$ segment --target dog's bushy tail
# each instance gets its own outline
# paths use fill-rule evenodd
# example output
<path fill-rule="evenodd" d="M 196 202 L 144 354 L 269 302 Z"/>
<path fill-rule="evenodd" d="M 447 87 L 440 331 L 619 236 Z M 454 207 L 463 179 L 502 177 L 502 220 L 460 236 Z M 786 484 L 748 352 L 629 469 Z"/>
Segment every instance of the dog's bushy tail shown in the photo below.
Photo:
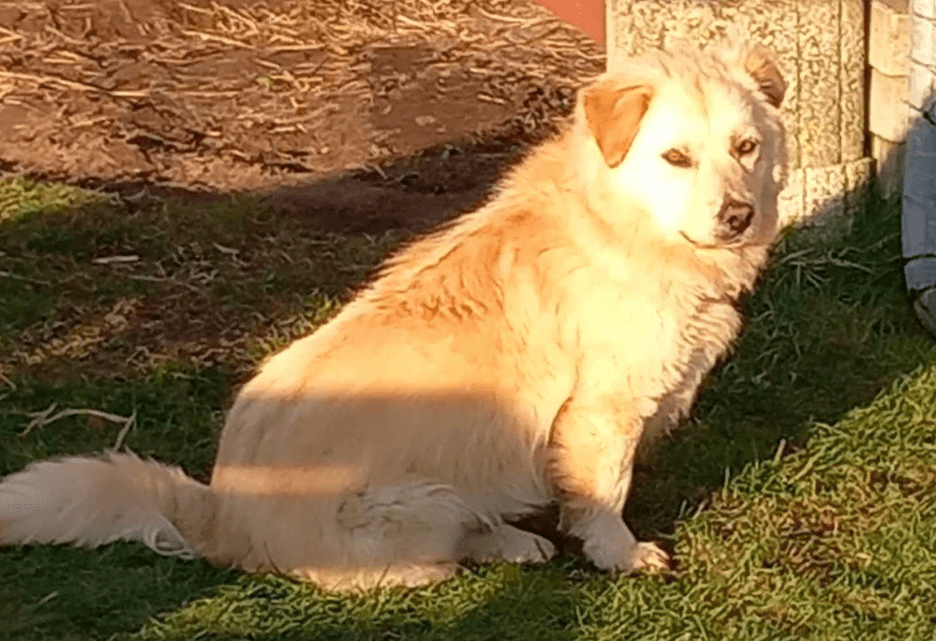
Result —
<path fill-rule="evenodd" d="M 142 459 L 131 453 L 108 452 L 97 458 L 72 457 L 33 463 L 20 472 L 9 475 L 0 482 L 0 545 L 35 543 L 69 543 L 79 546 L 93 547 L 120 540 L 141 542 L 160 554 L 190 557 L 197 555 L 203 541 L 185 539 L 182 532 L 188 532 L 190 539 L 199 530 L 191 524 L 209 522 L 213 503 L 210 488 L 183 474 L 181 469 Z"/>

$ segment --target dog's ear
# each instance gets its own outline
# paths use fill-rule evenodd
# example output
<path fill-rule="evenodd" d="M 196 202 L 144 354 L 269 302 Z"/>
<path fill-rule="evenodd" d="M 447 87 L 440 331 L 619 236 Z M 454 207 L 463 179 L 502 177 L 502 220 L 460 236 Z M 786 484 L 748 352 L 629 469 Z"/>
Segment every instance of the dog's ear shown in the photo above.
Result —
<path fill-rule="evenodd" d="M 775 107 L 779 107 L 782 102 L 788 85 L 780 72 L 773 53 L 767 48 L 758 46 L 747 52 L 743 64 L 746 71 L 758 84 L 762 93 L 767 97 L 769 103 Z"/>
<path fill-rule="evenodd" d="M 641 120 L 647 110 L 653 94 L 652 88 L 645 83 L 627 82 L 619 78 L 606 78 L 583 89 L 580 95 L 580 100 L 586 122 L 608 166 L 614 167 L 621 163 L 626 155 L 637 132 Z"/>

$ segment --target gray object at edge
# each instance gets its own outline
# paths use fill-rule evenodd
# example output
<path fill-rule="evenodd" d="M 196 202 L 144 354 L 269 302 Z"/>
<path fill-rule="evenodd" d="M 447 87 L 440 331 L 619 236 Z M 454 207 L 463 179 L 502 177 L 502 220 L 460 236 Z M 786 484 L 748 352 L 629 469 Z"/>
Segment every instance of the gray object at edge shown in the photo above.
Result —
<path fill-rule="evenodd" d="M 936 86 L 936 0 L 913 0 L 911 14 L 911 59 L 909 101 L 911 126 L 908 132 L 903 189 L 902 235 L 903 255 L 906 261 L 904 270 L 907 288 L 913 298 L 913 307 L 920 320 L 929 331 L 936 335 L 936 98 L 933 93 Z"/>

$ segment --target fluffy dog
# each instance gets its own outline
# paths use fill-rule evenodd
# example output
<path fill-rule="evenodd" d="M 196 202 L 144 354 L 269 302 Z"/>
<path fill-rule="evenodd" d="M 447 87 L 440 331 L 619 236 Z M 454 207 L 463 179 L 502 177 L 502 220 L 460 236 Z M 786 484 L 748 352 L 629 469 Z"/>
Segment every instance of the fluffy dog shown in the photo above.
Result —
<path fill-rule="evenodd" d="M 330 588 L 420 584 L 450 576 L 462 560 L 543 562 L 555 552 L 550 541 L 506 522 L 558 502 L 561 531 L 582 540 L 584 553 L 599 568 L 623 573 L 664 567 L 669 559 L 654 543 L 638 542 L 620 515 L 631 484 L 634 455 L 640 442 L 664 431 L 688 411 L 700 382 L 733 341 L 742 323 L 735 302 L 755 281 L 778 229 L 777 200 L 786 173 L 785 139 L 778 111 L 786 86 L 771 55 L 758 47 L 722 52 L 653 52 L 582 88 L 572 123 L 564 133 L 537 148 L 502 182 L 490 204 L 400 251 L 377 278 L 329 323 L 270 358 L 241 390 L 227 417 L 210 485 L 199 484 L 179 470 L 126 453 L 34 463 L 0 483 L 0 544 L 49 542 L 97 545 L 116 540 L 138 540 L 163 553 L 193 555 L 252 571 L 281 570 Z"/>

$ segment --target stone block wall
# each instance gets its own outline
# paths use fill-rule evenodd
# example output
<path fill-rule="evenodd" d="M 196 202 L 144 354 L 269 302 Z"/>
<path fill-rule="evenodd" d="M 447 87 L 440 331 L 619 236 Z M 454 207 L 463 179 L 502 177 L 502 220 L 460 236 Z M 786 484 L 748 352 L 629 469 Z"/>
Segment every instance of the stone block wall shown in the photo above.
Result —
<path fill-rule="evenodd" d="M 611 69 L 619 59 L 645 50 L 687 40 L 705 44 L 740 34 L 771 47 L 778 55 L 789 87 L 782 111 L 790 137 L 793 166 L 791 181 L 781 198 L 781 214 L 787 222 L 803 222 L 831 230 L 842 228 L 865 203 L 873 162 L 867 154 L 866 116 L 867 26 L 865 0 L 607 0 L 608 64 Z"/>
<path fill-rule="evenodd" d="M 922 113 L 930 108 L 929 102 L 936 91 L 936 0 L 912 0 L 912 9 L 910 47 L 912 53 L 910 59 L 908 103 L 911 109 L 911 117 Z"/>

